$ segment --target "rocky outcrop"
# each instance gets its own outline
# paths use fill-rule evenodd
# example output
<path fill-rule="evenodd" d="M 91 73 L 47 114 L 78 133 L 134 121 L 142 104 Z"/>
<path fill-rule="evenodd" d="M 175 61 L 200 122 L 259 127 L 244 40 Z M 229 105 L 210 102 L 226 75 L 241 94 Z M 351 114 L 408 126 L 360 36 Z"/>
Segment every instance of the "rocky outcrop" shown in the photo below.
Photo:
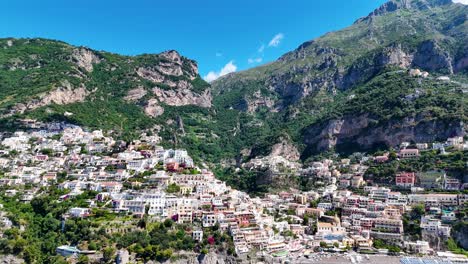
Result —
<path fill-rule="evenodd" d="M 165 79 L 163 75 L 158 71 L 154 70 L 150 68 L 141 67 L 136 70 L 137 75 L 144 79 L 145 79 L 154 83 L 163 83 Z"/>
<path fill-rule="evenodd" d="M 328 122 L 313 125 L 305 130 L 304 139 L 311 152 L 324 151 L 335 147 L 339 151 L 349 148 L 365 150 L 381 144 L 392 147 L 396 146 L 405 141 L 410 142 L 433 142 L 455 136 L 461 136 L 465 135 L 465 128 L 463 122 L 436 119 L 432 120 L 426 120 L 422 116 L 408 117 L 401 120 L 393 120 L 380 123 L 367 115 L 362 115 L 358 116 L 350 116 L 340 119 L 329 120 Z"/>
<path fill-rule="evenodd" d="M 0 264 L 20 264 L 25 263 L 24 260 L 12 255 L 0 255 Z"/>
<path fill-rule="evenodd" d="M 81 68 L 85 69 L 88 73 L 89 72 L 93 71 L 93 65 L 101 62 L 101 58 L 90 49 L 84 47 L 80 47 L 73 50 L 71 58 L 71 61 Z"/>
<path fill-rule="evenodd" d="M 211 102 L 212 98 L 210 90 L 205 90 L 202 94 L 198 94 L 194 92 L 187 88 L 175 89 L 167 90 L 156 87 L 152 90 L 155 96 L 157 97 L 159 101 L 171 106 L 197 105 L 198 106 L 207 108 L 211 107 Z"/>
<path fill-rule="evenodd" d="M 144 109 L 145 114 L 146 114 L 151 117 L 156 117 L 161 115 L 164 113 L 164 109 L 163 107 L 159 105 L 159 101 L 156 99 L 149 99 Z"/>
<path fill-rule="evenodd" d="M 131 102 L 134 102 L 139 100 L 144 97 L 147 93 L 147 92 L 143 87 L 139 87 L 128 91 L 127 96 L 124 97 L 124 100 Z"/>
<path fill-rule="evenodd" d="M 439 44 L 434 40 L 429 40 L 424 42 L 419 46 L 418 50 L 414 56 L 414 59 L 412 63 L 414 67 L 418 67 L 428 71 L 438 71 L 443 70 L 450 74 L 454 74 L 452 63 L 452 59 L 449 53 L 441 48 Z"/>
<path fill-rule="evenodd" d="M 171 50 L 162 53 L 158 55 L 151 55 L 155 63 L 151 65 L 142 65 L 136 69 L 136 74 L 141 78 L 151 82 L 155 85 L 151 90 L 152 94 L 144 106 L 144 111 L 148 116 L 155 117 L 164 114 L 164 105 L 177 106 L 194 105 L 207 108 L 211 107 L 212 99 L 211 92 L 207 89 L 201 92 L 200 91 L 194 92 L 193 80 L 199 77 L 198 72 L 198 68 L 195 62 L 181 56 L 177 51 Z M 129 91 L 125 99 L 128 101 L 137 101 L 147 96 L 147 92 L 142 86 Z"/>
<path fill-rule="evenodd" d="M 275 101 L 269 97 L 267 96 L 262 95 L 260 91 L 256 91 L 253 95 L 249 97 L 247 96 L 235 107 L 236 109 L 250 113 L 254 113 L 255 112 L 261 107 L 265 107 L 269 109 L 273 109 L 275 105 Z"/>
<path fill-rule="evenodd" d="M 162 83 L 166 83 L 170 82 L 174 83 L 174 77 L 180 77 L 182 76 L 190 80 L 193 80 L 198 77 L 198 68 L 195 62 L 191 60 L 185 58 L 181 56 L 177 51 L 171 50 L 172 51 L 167 51 L 157 55 L 158 61 L 155 65 L 148 65 L 137 68 L 136 71 L 137 75 L 144 79 L 145 79 L 157 84 Z"/>
<path fill-rule="evenodd" d="M 290 140 L 286 140 L 285 138 L 280 138 L 280 142 L 272 146 L 271 152 L 269 156 L 281 156 L 288 160 L 293 161 L 298 161 L 300 158 L 300 154 L 298 150 L 295 145 L 290 142 Z"/>
<path fill-rule="evenodd" d="M 463 249 L 468 250 L 468 235 L 467 237 L 468 231 L 468 223 L 464 222 L 460 222 L 454 225 L 453 233 L 453 237 L 454 239 Z"/>
<path fill-rule="evenodd" d="M 439 6 L 451 4 L 453 0 L 417 0 L 419 1 L 413 0 L 393 0 L 388 2 L 387 2 L 382 5 L 378 8 L 369 14 L 367 17 L 359 19 L 356 23 L 362 21 L 370 20 L 376 16 L 380 16 L 385 15 L 389 13 L 394 12 L 400 9 L 411 9 L 424 10 L 433 8 Z"/>
<path fill-rule="evenodd" d="M 28 110 L 33 110 L 38 108 L 44 106 L 54 103 L 55 104 L 62 105 L 74 103 L 79 102 L 84 102 L 86 98 L 90 93 L 84 86 L 79 87 L 75 88 L 67 81 L 63 81 L 60 87 L 53 90 L 40 96 L 36 99 L 32 99 L 26 103 L 21 103 L 14 106 L 12 112 L 17 113 L 22 113 Z"/>
<path fill-rule="evenodd" d="M 411 66 L 413 59 L 414 55 L 409 53 L 403 49 L 401 44 L 397 44 L 384 48 L 383 50 L 378 56 L 377 61 L 379 66 L 392 65 L 397 66 L 403 68 L 408 68 Z"/>
<path fill-rule="evenodd" d="M 158 69 L 165 74 L 170 75 L 179 76 L 183 74 L 187 74 L 191 80 L 195 79 L 198 75 L 198 68 L 195 62 L 182 57 L 180 55 L 177 51 L 173 50 L 164 52 L 159 55 L 173 63 L 161 63 Z M 174 67 L 174 64 L 181 66 L 179 67 Z M 186 65 L 185 69 L 181 68 Z"/>

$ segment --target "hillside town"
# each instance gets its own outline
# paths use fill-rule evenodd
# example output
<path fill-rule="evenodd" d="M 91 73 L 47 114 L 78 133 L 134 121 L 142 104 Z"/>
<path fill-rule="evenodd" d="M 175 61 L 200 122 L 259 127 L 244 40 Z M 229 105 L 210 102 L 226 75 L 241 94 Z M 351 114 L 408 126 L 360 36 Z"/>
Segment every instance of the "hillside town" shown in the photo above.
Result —
<path fill-rule="evenodd" d="M 369 163 L 381 164 L 393 159 L 413 159 L 425 151 L 436 150 L 442 156 L 453 150 L 467 151 L 468 143 L 463 137 L 448 138 L 445 142 L 403 143 L 395 153 L 386 152 L 373 156 L 363 155 L 356 159 L 325 159 L 303 166 L 280 157 L 273 160 L 256 159 L 251 162 L 247 169 L 269 166 L 274 172 L 286 168 L 293 174 L 312 179 L 316 188 L 306 191 L 291 189 L 256 197 L 230 187 L 220 180 L 206 167 L 199 167 L 185 150 L 162 148 L 159 137 L 144 135 L 130 143 L 116 140 L 102 131 L 88 131 L 78 126 L 62 123 L 40 123 L 25 121 L 31 129 L 1 134 L 0 157 L 0 203 L 4 197 L 16 197 L 20 203 L 29 203 L 34 199 L 45 195 L 52 188 L 63 192 L 56 203 L 71 202 L 72 206 L 62 215 L 62 219 L 93 219 L 99 210 L 131 220 L 104 223 L 104 233 L 123 233 L 140 228 L 135 224 L 141 219 L 148 219 L 152 222 L 172 221 L 176 224 L 191 226 L 187 232 L 195 243 L 212 243 L 211 230 L 218 230 L 230 237 L 234 249 L 229 254 L 240 257 L 252 254 L 266 262 L 319 260 L 323 254 L 340 254 L 383 255 L 442 259 L 449 263 L 468 262 L 466 255 L 449 252 L 445 244 L 452 239 L 452 224 L 460 220 L 460 212 L 466 210 L 468 198 L 467 184 L 460 179 L 451 177 L 443 170 L 396 172 L 392 184 L 380 185 L 364 179 Z M 66 257 L 75 257 L 79 255 L 99 256 L 99 250 L 78 244 L 57 246 L 56 253 Z M 12 220 L 7 208 L 0 205 L 0 238 L 17 225 L 20 229 L 25 227 Z M 116 254 L 119 263 L 128 263 L 133 253 L 121 248 Z M 92 192 L 94 198 L 74 203 L 77 196 Z"/>

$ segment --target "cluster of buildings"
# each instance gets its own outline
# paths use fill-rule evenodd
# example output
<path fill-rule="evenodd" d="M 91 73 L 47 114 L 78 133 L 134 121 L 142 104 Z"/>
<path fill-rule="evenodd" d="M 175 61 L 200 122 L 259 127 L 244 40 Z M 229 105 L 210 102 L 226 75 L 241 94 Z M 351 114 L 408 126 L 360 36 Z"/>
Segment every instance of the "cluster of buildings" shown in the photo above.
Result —
<path fill-rule="evenodd" d="M 343 251 L 354 249 L 364 252 L 373 251 L 375 240 L 381 240 L 419 254 L 432 254 L 439 243 L 450 236 L 450 223 L 456 220 L 455 209 L 465 207 L 468 194 L 454 193 L 425 194 L 422 190 L 434 188 L 452 191 L 463 187 L 461 183 L 449 178 L 442 170 L 422 173 L 401 172 L 394 175 L 396 185 L 409 191 L 399 192 L 384 186 L 368 185 L 363 177 L 368 167 L 366 161 L 387 162 L 388 155 L 336 161 L 328 159 L 315 162 L 305 168 L 281 158 L 255 159 L 244 166 L 253 169 L 270 164 L 277 173 L 288 171 L 314 180 L 315 191 L 290 190 L 254 198 L 243 192 L 233 189 L 217 179 L 210 170 L 197 168 L 186 150 L 166 149 L 158 145 L 160 138 L 144 136 L 130 144 L 118 142 L 101 131 L 86 131 L 77 126 L 51 123 L 51 127 L 2 135 L 0 146 L 0 168 L 3 174 L 0 178 L 0 185 L 6 187 L 5 195 L 19 195 L 22 202 L 28 202 L 38 194 L 39 187 L 53 185 L 67 192 L 59 200 L 70 199 L 87 191 L 96 192 L 95 198 L 88 201 L 88 206 L 71 208 L 63 217 L 93 217 L 93 209 L 97 207 L 116 214 L 132 215 L 138 218 L 146 215 L 155 221 L 171 219 L 178 223 L 193 225 L 192 236 L 195 241 L 203 241 L 205 229 L 214 227 L 231 235 L 238 255 L 257 249 L 276 257 L 310 248 L 322 248 L 326 250 Z M 404 240 L 403 215 L 422 203 L 425 209 L 419 221 L 423 239 L 417 241 Z M 415 149 L 401 148 L 399 158 L 415 158 L 426 146 L 419 146 Z M 0 228 L 11 225 L 11 221 L 0 212 Z M 451 139 L 444 144 L 467 145 L 463 140 Z M 22 185 L 29 185 L 28 191 L 20 191 Z M 124 229 L 114 230 L 109 226 L 108 232 L 120 232 Z"/>

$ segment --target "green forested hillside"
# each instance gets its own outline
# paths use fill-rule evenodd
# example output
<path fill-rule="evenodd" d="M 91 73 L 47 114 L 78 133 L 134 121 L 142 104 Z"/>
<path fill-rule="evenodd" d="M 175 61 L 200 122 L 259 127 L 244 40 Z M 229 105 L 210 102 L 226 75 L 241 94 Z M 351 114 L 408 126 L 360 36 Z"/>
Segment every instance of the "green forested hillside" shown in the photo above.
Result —
<path fill-rule="evenodd" d="M 0 39 L 0 115 L 3 129 L 19 118 L 28 117 L 43 120 L 63 120 L 94 128 L 111 130 L 129 140 L 143 130 L 149 129 L 163 137 L 163 144 L 187 148 L 199 159 L 212 162 L 228 159 L 232 162 L 267 154 L 279 138 L 288 138 L 300 149 L 303 160 L 322 151 L 335 151 L 367 150 L 399 144 L 398 140 L 417 141 L 429 141 L 462 134 L 466 123 L 468 39 L 467 6 L 443 0 L 409 1 L 393 0 L 346 28 L 307 42 L 273 62 L 259 67 L 221 77 L 210 85 L 200 78 L 195 62 L 179 55 L 176 51 L 136 56 L 125 56 L 73 46 L 62 42 L 42 39 Z M 412 77 L 408 75 L 408 69 L 419 69 L 430 72 L 428 78 Z M 445 75 L 450 76 L 451 81 L 441 81 L 436 78 Z M 342 122 L 341 132 L 329 132 Z M 401 139 L 390 136 L 402 134 Z M 388 129 L 390 138 L 384 135 Z"/>

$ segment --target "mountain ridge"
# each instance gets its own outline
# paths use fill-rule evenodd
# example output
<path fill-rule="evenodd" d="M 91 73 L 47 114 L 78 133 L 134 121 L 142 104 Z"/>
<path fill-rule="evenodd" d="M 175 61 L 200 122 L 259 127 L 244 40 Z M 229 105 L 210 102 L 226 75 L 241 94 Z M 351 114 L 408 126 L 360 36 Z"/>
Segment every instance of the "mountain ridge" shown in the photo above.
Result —
<path fill-rule="evenodd" d="M 255 115 L 260 111 L 277 112 L 290 126 L 300 124 L 299 129 L 306 132 L 320 127 L 319 122 L 328 122 L 334 118 L 314 118 L 309 116 L 323 115 L 327 110 L 325 105 L 341 100 L 337 95 L 351 93 L 350 91 L 366 84 L 386 71 L 394 71 L 390 68 L 407 70 L 415 68 L 428 71 L 437 77 L 446 74 L 466 80 L 466 75 L 468 56 L 468 45 L 467 6 L 446 1 L 414 1 L 391 1 L 384 4 L 366 17 L 359 19 L 349 27 L 329 33 L 300 45 L 296 49 L 285 54 L 269 65 L 263 65 L 253 69 L 221 77 L 212 83 L 214 95 L 231 99 L 220 102 L 226 108 L 233 108 Z M 317 138 L 313 139 L 307 138 L 311 133 L 295 136 L 295 141 L 300 145 L 305 143 L 307 149 L 318 142 L 327 142 L 326 138 L 331 137 L 331 142 L 337 141 L 331 133 L 321 131 L 323 139 Z M 320 144 L 316 149 L 322 151 L 335 148 L 335 144 Z M 457 130 L 462 136 L 466 126 L 462 121 Z M 405 140 L 418 139 L 422 134 L 412 138 L 405 138 Z M 462 94 L 459 103 L 467 97 Z M 466 116 L 462 115 L 460 120 L 466 120 Z M 398 78 L 408 78 L 402 75 Z M 392 146 L 399 142 L 392 142 Z M 374 144 L 362 144 L 366 146 Z"/>
<path fill-rule="evenodd" d="M 165 145 L 186 147 L 202 160 L 235 164 L 259 155 L 268 155 L 272 148 L 281 138 L 293 143 L 301 153 L 303 160 L 317 152 L 341 149 L 352 141 L 359 142 L 366 151 L 381 143 L 390 147 L 402 140 L 411 140 L 444 138 L 446 134 L 436 130 L 426 132 L 415 129 L 418 123 L 429 121 L 442 126 L 446 119 L 456 133 L 464 135 L 466 119 L 463 106 L 466 100 L 462 85 L 434 80 L 439 76 L 448 75 L 462 83 L 466 82 L 468 59 L 468 7 L 442 0 L 426 1 L 390 1 L 375 11 L 346 28 L 332 32 L 302 44 L 273 62 L 251 69 L 226 75 L 209 84 L 201 79 L 196 63 L 172 50 L 157 54 L 146 54 L 127 56 L 41 39 L 0 39 L 0 62 L 0 110 L 7 121 L 27 117 L 42 120 L 62 120 L 90 127 L 110 130 L 130 136 L 148 130 L 161 136 Z M 405 130 L 419 132 L 406 134 L 399 139 L 388 140 L 380 136 L 365 134 L 370 129 L 380 130 L 391 124 L 405 123 L 401 120 L 411 120 L 404 129 L 394 131 L 394 135 Z M 362 112 L 371 113 L 352 137 L 333 128 L 341 122 L 346 125 L 338 130 L 345 131 L 350 120 L 362 120 Z M 429 71 L 431 78 L 409 77 L 408 70 L 416 68 Z M 411 101 L 404 98 L 419 92 L 423 94 Z M 350 98 L 356 96 L 360 104 L 356 106 Z M 396 93 L 389 93 L 387 89 L 395 89 Z M 363 141 L 366 136 L 375 140 Z M 376 82 L 387 87 L 374 86 Z"/>

